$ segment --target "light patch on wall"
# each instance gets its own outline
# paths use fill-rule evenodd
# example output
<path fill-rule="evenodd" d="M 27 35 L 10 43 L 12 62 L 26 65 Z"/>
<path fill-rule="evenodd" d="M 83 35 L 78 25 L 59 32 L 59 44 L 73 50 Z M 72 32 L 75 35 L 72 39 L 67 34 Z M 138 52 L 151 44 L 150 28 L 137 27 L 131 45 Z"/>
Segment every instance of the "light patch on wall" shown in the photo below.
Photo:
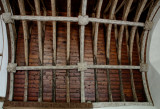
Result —
<path fill-rule="evenodd" d="M 8 44 L 7 35 L 6 28 L 5 24 L 1 18 L 0 21 L 0 54 L 2 54 L 2 56 L 0 56 L 0 68 L 1 66 L 0 73 L 0 97 L 5 97 L 6 95 L 7 81 L 7 72 L 8 58 Z"/>

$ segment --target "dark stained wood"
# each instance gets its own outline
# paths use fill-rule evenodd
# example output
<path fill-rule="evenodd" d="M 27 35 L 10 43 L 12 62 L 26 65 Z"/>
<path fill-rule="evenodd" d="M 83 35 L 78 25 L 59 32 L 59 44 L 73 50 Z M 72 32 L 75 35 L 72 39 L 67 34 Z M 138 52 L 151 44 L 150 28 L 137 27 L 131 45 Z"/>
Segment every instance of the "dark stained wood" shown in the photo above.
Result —
<path fill-rule="evenodd" d="M 57 25 L 57 65 L 66 65 L 66 56 L 67 34 L 67 24 L 62 22 L 58 22 Z M 77 23 L 71 23 L 71 40 L 70 45 L 71 43 L 70 56 L 70 65 L 76 65 L 79 61 L 79 27 Z M 52 53 L 53 45 L 52 41 L 53 39 L 52 22 L 46 22 L 46 27 L 44 43 L 44 54 L 43 59 L 44 65 L 52 65 Z M 33 32 L 32 30 L 29 46 L 29 66 L 39 66 L 38 47 L 38 38 L 37 23 L 33 22 Z M 66 70 L 56 70 L 56 102 L 66 102 Z M 76 70 L 70 70 L 69 78 L 70 76 L 70 102 L 80 102 L 80 73 Z M 28 101 L 38 101 L 39 83 L 39 75 L 40 71 L 29 71 Z M 107 79 L 106 70 L 98 69 L 97 72 L 97 77 L 99 97 L 99 101 L 102 102 L 108 101 Z M 86 101 L 95 101 L 95 97 L 94 74 L 94 69 L 90 69 L 85 72 L 85 97 Z M 89 64 L 93 64 L 93 60 L 92 31 L 91 23 L 86 26 L 85 35 L 85 39 L 84 60 Z M 43 101 L 50 102 L 52 101 L 52 70 L 45 70 L 43 73 Z M 19 71 L 15 74 L 14 93 L 14 101 L 23 101 L 24 85 L 24 71 Z M 100 24 L 99 29 L 97 59 L 97 64 L 106 65 L 105 51 L 105 47 L 104 34 L 103 25 Z M 111 87 L 112 91 L 113 99 L 115 101 L 121 101 L 119 83 L 120 85 L 118 70 L 110 70 Z M 19 65 L 25 65 L 24 58 L 23 30 L 22 26 L 20 25 L 18 35 L 17 50 L 16 54 L 17 54 L 16 60 Z M 129 75 L 130 75 L 129 70 L 122 70 L 122 74 L 124 89 L 124 93 L 127 101 L 133 101 L 133 99 Z M 137 92 L 138 100 L 141 101 L 146 101 L 143 89 L 141 74 L 137 69 L 134 74 L 135 84 Z M 114 35 L 114 29 L 111 34 L 111 42 L 110 65 L 118 65 L 117 60 L 116 45 Z M 124 39 L 123 38 L 122 51 L 122 65 L 127 65 L 129 64 L 127 52 L 127 47 Z M 138 52 L 135 45 L 135 48 L 133 57 L 134 65 L 139 65 L 138 56 Z M 65 15 L 62 12 L 61 15 Z"/>

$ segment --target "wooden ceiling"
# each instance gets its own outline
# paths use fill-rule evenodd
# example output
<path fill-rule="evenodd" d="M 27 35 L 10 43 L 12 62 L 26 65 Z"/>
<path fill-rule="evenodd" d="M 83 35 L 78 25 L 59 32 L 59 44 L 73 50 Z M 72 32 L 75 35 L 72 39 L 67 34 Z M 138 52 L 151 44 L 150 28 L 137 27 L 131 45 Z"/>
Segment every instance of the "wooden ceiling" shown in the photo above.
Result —
<path fill-rule="evenodd" d="M 89 54 L 88 60 L 92 63 L 93 67 L 93 71 L 89 71 L 89 73 L 94 73 L 94 80 L 93 91 L 94 89 L 93 99 L 90 101 L 100 101 L 100 96 L 98 84 L 98 76 L 99 70 L 95 66 L 100 66 L 101 64 L 98 63 L 99 56 L 103 55 L 105 56 L 103 60 L 101 60 L 103 64 L 102 65 L 109 65 L 109 66 L 105 66 L 106 70 L 104 71 L 106 75 L 107 93 L 106 98 L 109 102 L 113 102 L 116 97 L 112 91 L 114 90 L 111 85 L 114 81 L 110 81 L 110 77 L 113 72 L 118 74 L 119 78 L 117 83 L 119 87 L 114 88 L 118 88 L 119 98 L 117 98 L 121 101 L 126 101 L 126 96 L 124 90 L 123 72 L 121 68 L 116 66 L 117 70 L 115 71 L 108 68 L 111 65 L 112 68 L 114 64 L 119 66 L 123 65 L 123 61 L 127 61 L 127 71 L 130 75 L 130 82 L 131 89 L 130 89 L 133 100 L 132 101 L 136 102 L 141 101 L 140 96 L 145 98 L 141 99 L 150 103 L 151 103 L 151 99 L 149 95 L 147 85 L 145 84 L 146 80 L 145 75 L 145 71 L 138 72 L 142 78 L 140 78 L 139 82 L 134 82 L 135 79 L 134 74 L 135 70 L 133 69 L 134 65 L 137 65 L 139 70 L 143 64 L 145 68 L 145 61 L 144 54 L 146 37 L 142 36 L 151 29 L 151 22 L 149 17 L 154 8 L 160 0 L 91 0 L 23 0 L 9 0 L 9 3 L 13 12 L 13 16 L 20 18 L 11 26 L 15 26 L 17 31 L 17 49 L 16 56 L 17 54 L 17 60 L 14 59 L 12 63 L 17 62 L 19 68 L 23 70 L 23 68 L 29 69 L 32 66 L 30 60 L 32 56 L 31 51 L 37 47 L 37 57 L 39 68 L 41 69 L 38 73 L 39 77 L 38 79 L 39 83 L 38 89 L 36 97 L 33 101 L 43 102 L 43 89 L 45 85 L 43 87 L 44 69 L 45 59 L 43 58 L 48 55 L 44 53 L 47 45 L 46 40 L 53 42 L 49 44 L 53 47 L 49 53 L 51 53 L 52 59 L 51 57 L 52 62 L 50 63 L 53 67 L 57 67 L 59 61 L 63 60 L 63 55 L 66 57 L 65 60 L 61 66 L 65 65 L 70 66 L 72 61 L 72 56 L 71 52 L 78 50 L 77 61 L 79 70 L 79 66 L 84 67 L 80 71 L 80 82 L 79 86 L 80 98 L 81 102 L 86 102 L 85 89 L 84 81 L 85 67 L 88 66 L 84 61 L 85 59 L 85 49 L 93 51 Z M 77 25 L 77 23 L 72 23 L 68 20 L 66 23 L 66 28 L 63 24 L 64 22 L 59 23 L 55 19 L 51 23 L 38 20 L 38 22 L 26 21 L 32 17 L 37 16 L 41 17 L 44 16 L 52 16 L 54 17 L 59 16 L 74 17 L 76 20 L 78 15 L 80 15 L 77 21 L 80 26 Z M 51 89 L 51 100 L 54 102 L 61 98 L 59 94 L 59 98 L 56 98 L 56 85 L 60 86 L 61 85 L 56 83 L 56 77 L 59 71 L 52 68 L 50 72 L 52 75 L 51 79 L 52 83 Z M 70 95 L 70 75 L 71 71 L 67 69 L 63 72 L 66 79 L 66 81 L 62 84 L 66 84 L 66 91 L 63 97 L 66 97 L 66 102 L 71 102 L 73 98 Z M 24 78 L 22 98 L 20 100 L 28 101 L 29 97 L 28 88 L 28 82 L 30 81 L 30 77 L 27 76 L 31 71 L 27 70 L 23 72 Z M 144 92 L 139 95 L 140 93 L 136 90 L 137 84 L 142 84 L 143 81 L 143 84 L 140 91 Z M 13 93 L 9 93 L 9 100 L 13 100 L 18 100 Z M 14 77 L 13 74 L 11 73 L 12 80 L 10 86 L 10 91 L 14 91 L 13 90 L 14 83 L 12 83 Z M 20 15 L 24 17 L 28 14 L 28 19 L 23 20 L 18 16 L 14 15 Z M 71 41 L 71 39 L 74 35 L 80 38 Z M 81 44 L 74 46 L 72 45 L 74 41 L 75 41 Z M 60 59 L 58 53 L 65 50 Z M 34 39 L 38 40 L 36 46 L 32 41 Z M 102 54 L 98 55 L 98 51 L 103 48 Z M 100 24 L 104 20 L 111 23 Z M 51 31 L 53 36 L 50 35 L 47 31 Z M 64 48 L 58 49 L 65 43 Z M 88 18 L 91 23 L 85 22 Z M 89 41 L 91 45 L 86 46 L 88 41 Z M 66 31 L 65 36 L 61 35 L 65 31 Z M 81 16 L 83 22 L 79 22 Z M 99 47 L 99 43 L 101 43 L 103 47 Z M 14 76 L 19 77 L 19 71 L 17 71 L 18 76 Z M 103 40 L 99 41 L 100 36 Z M 124 51 L 126 57 L 124 59 Z M 146 94 L 146 98 L 142 95 Z M 36 34 L 34 29 L 37 29 Z M 89 39 L 84 39 L 88 36 Z M 61 42 L 61 40 L 64 40 L 64 43 Z M 23 54 L 19 57 L 18 54 L 22 54 Z M 12 18 L 16 21 L 18 19 Z M 117 24 L 122 22 L 124 24 Z M 58 46 L 59 42 L 62 44 Z M 22 56 L 24 59 L 20 60 Z M 23 53 L 19 50 L 23 50 Z M 114 55 L 114 59 L 111 57 Z M 134 64 L 135 61 L 138 64 Z M 86 17 L 88 14 L 89 18 Z M 92 46 L 92 48 L 87 48 Z M 86 2 L 87 6 L 85 7 Z M 23 28 L 23 31 L 20 29 Z M 23 40 L 23 43 L 20 41 Z M 102 61 L 105 60 L 105 63 Z M 44 67 L 40 68 L 43 65 Z M 13 39 L 10 41 L 14 41 Z M 29 46 L 33 44 L 33 46 Z M 23 65 L 27 67 L 21 66 Z M 137 24 L 138 26 L 134 25 Z"/>

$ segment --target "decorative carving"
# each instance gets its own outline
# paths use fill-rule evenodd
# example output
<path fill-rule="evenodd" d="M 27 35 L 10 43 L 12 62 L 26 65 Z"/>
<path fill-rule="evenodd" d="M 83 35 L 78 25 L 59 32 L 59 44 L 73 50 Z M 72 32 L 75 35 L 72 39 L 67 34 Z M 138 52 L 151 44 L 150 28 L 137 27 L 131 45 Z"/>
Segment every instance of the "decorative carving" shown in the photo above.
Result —
<path fill-rule="evenodd" d="M 13 73 L 11 72 L 16 73 L 16 71 L 17 63 L 9 63 L 7 69 L 7 71 Z"/>
<path fill-rule="evenodd" d="M 141 63 L 140 66 L 140 72 L 147 72 L 148 70 L 148 64 Z"/>
<path fill-rule="evenodd" d="M 6 23 L 13 23 L 13 20 L 11 18 L 11 13 L 3 13 L 2 16 L 3 21 Z"/>
<path fill-rule="evenodd" d="M 86 15 L 84 16 L 78 16 L 78 24 L 83 26 L 88 24 L 89 23 L 88 16 Z"/>
<path fill-rule="evenodd" d="M 153 22 L 152 22 L 148 20 L 145 22 L 145 26 L 144 29 L 147 30 L 151 30 L 153 26 Z"/>
<path fill-rule="evenodd" d="M 78 71 L 83 71 L 87 70 L 87 63 L 85 62 L 83 63 L 78 63 Z"/>

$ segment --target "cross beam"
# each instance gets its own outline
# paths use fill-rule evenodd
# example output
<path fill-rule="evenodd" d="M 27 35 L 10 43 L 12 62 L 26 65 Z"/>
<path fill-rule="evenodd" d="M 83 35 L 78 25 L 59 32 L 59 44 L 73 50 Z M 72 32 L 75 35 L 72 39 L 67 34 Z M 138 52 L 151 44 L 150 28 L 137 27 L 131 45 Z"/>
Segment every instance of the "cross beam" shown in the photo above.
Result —
<path fill-rule="evenodd" d="M 65 70 L 72 69 L 78 69 L 78 71 L 84 71 L 88 69 L 125 69 L 140 70 L 141 72 L 146 71 L 147 71 L 148 67 L 147 69 L 147 64 L 141 63 L 140 66 L 126 65 L 88 65 L 88 64 L 84 62 L 85 63 L 78 63 L 78 65 L 72 65 L 56 66 L 17 66 L 17 64 L 15 63 L 9 63 L 7 68 L 8 72 L 16 72 L 17 69 L 17 71 L 19 70 L 23 71 L 21 70 L 47 70 L 51 69 L 56 70 L 61 69 Z"/>
<path fill-rule="evenodd" d="M 73 22 L 77 22 L 81 20 L 82 19 L 80 19 L 77 17 L 68 17 L 52 16 L 30 16 L 26 15 L 28 16 L 17 15 L 13 15 L 9 17 L 11 18 L 9 19 L 16 20 L 22 20 L 37 21 L 60 21 Z M 107 24 L 111 24 L 124 25 L 129 26 L 144 27 L 145 25 L 145 23 L 139 22 L 124 21 L 120 20 L 114 20 L 106 19 L 94 18 L 90 17 L 84 20 L 88 20 L 88 22 L 94 22 Z M 3 16 L 6 14 L 1 15 Z"/>

